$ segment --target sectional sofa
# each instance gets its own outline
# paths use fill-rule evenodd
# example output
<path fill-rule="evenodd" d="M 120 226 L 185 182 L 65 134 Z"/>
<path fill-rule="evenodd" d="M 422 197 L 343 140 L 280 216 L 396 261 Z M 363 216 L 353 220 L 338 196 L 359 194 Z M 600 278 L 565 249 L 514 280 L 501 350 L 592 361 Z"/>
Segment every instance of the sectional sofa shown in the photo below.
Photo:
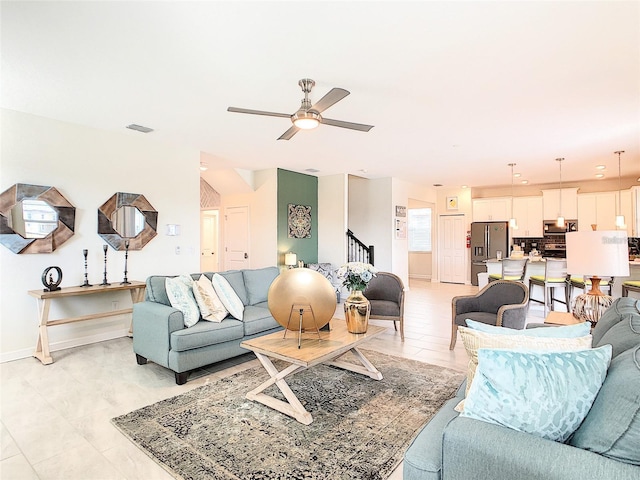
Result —
<path fill-rule="evenodd" d="M 239 345 L 244 340 L 281 330 L 280 326 L 271 315 L 267 303 L 267 296 L 270 285 L 280 272 L 276 266 L 265 268 L 217 272 L 226 279 L 244 306 L 242 321 L 229 316 L 220 322 L 213 322 L 200 319 L 196 324 L 188 328 L 185 327 L 183 313 L 179 310 L 172 307 L 165 286 L 166 276 L 151 276 L 146 281 L 145 301 L 133 305 L 133 347 L 138 364 L 143 365 L 149 360 L 174 371 L 176 384 L 184 384 L 187 380 L 189 371 L 249 352 Z M 195 280 L 201 277 L 201 273 L 190 275 Z M 207 272 L 203 274 L 211 279 L 213 273 Z"/>
<path fill-rule="evenodd" d="M 629 298 L 618 298 L 605 313 L 592 332 L 593 347 L 612 345 L 612 358 L 604 381 L 587 416 L 567 442 L 562 443 L 487 422 L 460 416 L 454 408 L 464 396 L 464 382 L 455 397 L 447 402 L 422 429 L 405 452 L 403 468 L 403 480 L 464 480 L 473 479 L 512 480 L 516 479 L 539 480 L 577 480 L 594 479 L 623 480 L 640 479 L 640 300 Z"/>

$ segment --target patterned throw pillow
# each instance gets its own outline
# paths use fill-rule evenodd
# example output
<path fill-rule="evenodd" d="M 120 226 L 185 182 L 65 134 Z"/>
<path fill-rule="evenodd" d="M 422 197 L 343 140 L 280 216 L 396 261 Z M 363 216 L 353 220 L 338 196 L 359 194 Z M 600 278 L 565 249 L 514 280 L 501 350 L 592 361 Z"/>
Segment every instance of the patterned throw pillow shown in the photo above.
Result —
<path fill-rule="evenodd" d="M 192 286 L 193 280 L 189 275 L 183 275 L 173 278 L 167 278 L 165 281 L 165 288 L 172 307 L 181 311 L 183 315 L 185 327 L 190 327 L 196 324 L 200 317 L 200 312 L 193 294 Z"/>
<path fill-rule="evenodd" d="M 467 376 L 466 397 L 473 381 L 478 363 L 477 353 L 480 348 L 495 348 L 529 350 L 556 351 L 583 350 L 591 348 L 592 340 L 591 335 L 586 335 L 582 337 L 572 338 L 559 338 L 529 337 L 521 335 L 508 335 L 494 334 L 477 331 L 469 328 L 460 326 L 458 330 L 459 331 L 469 358 Z M 464 399 L 454 408 L 461 413 L 464 407 Z"/>
<path fill-rule="evenodd" d="M 212 276 L 212 283 L 216 293 L 224 306 L 235 319 L 243 320 L 244 306 L 242 302 L 227 280 L 222 276 L 216 273 Z"/>
<path fill-rule="evenodd" d="M 574 338 L 589 335 L 591 326 L 590 322 L 583 322 L 574 325 L 533 328 L 521 330 L 491 325 L 469 319 L 465 320 L 468 328 L 487 333 L 507 335 L 519 335 L 533 337 L 562 338 Z"/>
<path fill-rule="evenodd" d="M 197 281 L 193 281 L 193 292 L 202 317 L 204 320 L 216 322 L 221 322 L 229 313 L 217 295 L 211 282 L 205 275 L 201 275 Z"/>
<path fill-rule="evenodd" d="M 557 352 L 540 352 L 491 349 L 479 349 L 478 354 L 478 366 L 475 378 L 465 401 L 463 416 L 496 424 L 555 441 L 564 442 L 580 425 L 587 415 L 604 381 L 611 358 L 612 349 L 609 344 L 595 349 Z"/>

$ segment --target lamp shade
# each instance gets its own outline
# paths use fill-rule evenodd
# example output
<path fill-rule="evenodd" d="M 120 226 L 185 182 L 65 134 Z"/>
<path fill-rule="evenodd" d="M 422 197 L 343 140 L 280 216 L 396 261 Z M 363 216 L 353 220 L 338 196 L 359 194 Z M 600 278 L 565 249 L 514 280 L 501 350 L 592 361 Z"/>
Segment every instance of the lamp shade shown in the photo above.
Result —
<path fill-rule="evenodd" d="M 620 231 L 583 231 L 581 232 L 567 232 L 566 239 L 567 270 L 572 275 L 599 276 L 611 276 L 620 277 L 629 275 L 628 248 L 628 241 L 626 232 Z"/>
<path fill-rule="evenodd" d="M 285 265 L 290 266 L 295 266 L 297 262 L 297 255 L 294 253 L 290 252 L 285 254 L 285 259 L 284 261 Z"/>

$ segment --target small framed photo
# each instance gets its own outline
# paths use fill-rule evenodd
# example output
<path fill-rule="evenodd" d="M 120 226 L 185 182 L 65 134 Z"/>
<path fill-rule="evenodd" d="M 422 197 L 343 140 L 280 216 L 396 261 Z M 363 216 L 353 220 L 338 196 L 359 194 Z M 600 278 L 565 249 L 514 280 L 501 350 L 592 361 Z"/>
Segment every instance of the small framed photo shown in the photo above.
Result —
<path fill-rule="evenodd" d="M 404 206 L 396 205 L 395 207 L 396 217 L 406 217 L 406 206 Z"/>
<path fill-rule="evenodd" d="M 458 210 L 458 197 L 456 196 L 451 196 L 446 198 L 447 206 L 447 210 Z"/>

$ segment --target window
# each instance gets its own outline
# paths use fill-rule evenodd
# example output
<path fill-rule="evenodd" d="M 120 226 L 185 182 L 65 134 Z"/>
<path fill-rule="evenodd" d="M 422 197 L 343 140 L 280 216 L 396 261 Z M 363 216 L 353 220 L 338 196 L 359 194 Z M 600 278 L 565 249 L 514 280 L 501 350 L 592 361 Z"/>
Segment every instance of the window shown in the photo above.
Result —
<path fill-rule="evenodd" d="M 409 245 L 409 251 L 414 252 L 432 252 L 432 219 L 432 209 L 429 208 L 408 209 L 408 223 Z"/>

